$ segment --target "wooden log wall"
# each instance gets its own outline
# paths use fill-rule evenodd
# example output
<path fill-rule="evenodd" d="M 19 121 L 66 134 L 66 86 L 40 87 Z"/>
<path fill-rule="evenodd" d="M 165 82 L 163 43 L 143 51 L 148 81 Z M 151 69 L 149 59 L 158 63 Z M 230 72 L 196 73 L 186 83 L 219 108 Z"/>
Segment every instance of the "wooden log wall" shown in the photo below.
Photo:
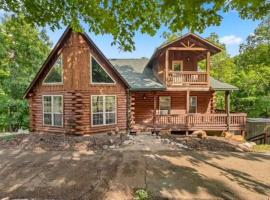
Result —
<path fill-rule="evenodd" d="M 34 87 L 29 96 L 31 124 L 31 130 L 39 132 L 52 132 L 61 133 L 80 134 L 78 135 L 112 131 L 116 129 L 123 130 L 127 130 L 127 89 L 125 85 L 122 81 L 116 74 L 109 64 L 99 53 L 97 49 L 80 34 L 71 32 L 60 46 L 58 53 L 54 56 L 45 69 L 37 83 Z M 117 106 L 116 115 L 116 124 L 100 126 L 91 126 L 91 95 L 116 95 Z M 42 95 L 63 95 L 63 127 L 55 127 L 43 125 L 43 114 Z M 93 55 L 98 61 L 112 77 L 116 83 L 114 84 L 90 84 L 90 55 Z M 62 53 L 63 61 L 63 66 L 64 84 L 46 85 L 42 84 L 42 82 L 47 73 L 53 65 L 54 61 L 60 53 Z"/>

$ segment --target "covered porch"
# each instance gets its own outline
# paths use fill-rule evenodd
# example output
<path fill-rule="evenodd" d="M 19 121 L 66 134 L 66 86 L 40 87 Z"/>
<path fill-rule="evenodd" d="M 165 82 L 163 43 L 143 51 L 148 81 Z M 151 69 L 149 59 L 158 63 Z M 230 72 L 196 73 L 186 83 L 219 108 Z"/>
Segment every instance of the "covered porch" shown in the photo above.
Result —
<path fill-rule="evenodd" d="M 172 131 L 193 131 L 197 130 L 214 131 L 237 131 L 244 135 L 246 124 L 246 113 L 235 113 L 230 111 L 230 90 L 225 90 L 224 95 L 225 107 L 223 111 L 217 110 L 216 109 L 215 91 L 163 91 L 141 92 L 133 92 L 131 98 L 131 129 L 134 131 L 159 131 L 163 129 L 168 129 Z M 170 105 L 167 110 L 165 105 L 161 105 L 161 102 L 164 97 L 170 98 Z M 197 101 L 193 102 L 195 98 Z"/>

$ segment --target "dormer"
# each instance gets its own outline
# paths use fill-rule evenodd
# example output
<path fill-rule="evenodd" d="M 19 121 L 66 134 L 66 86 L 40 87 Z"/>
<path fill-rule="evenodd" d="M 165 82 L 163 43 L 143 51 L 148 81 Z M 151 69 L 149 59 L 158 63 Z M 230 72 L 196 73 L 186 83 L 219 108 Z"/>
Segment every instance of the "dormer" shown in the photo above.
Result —
<path fill-rule="evenodd" d="M 173 88 L 185 88 L 192 87 L 209 88 L 210 76 L 210 64 L 211 56 L 223 50 L 214 44 L 208 41 L 193 33 L 190 33 L 183 36 L 179 37 L 172 41 L 165 43 L 158 48 L 156 50 L 149 63 L 152 65 L 152 68 L 156 76 L 166 85 L 168 89 Z M 199 62 L 205 59 L 205 70 L 201 70 L 198 66 Z"/>

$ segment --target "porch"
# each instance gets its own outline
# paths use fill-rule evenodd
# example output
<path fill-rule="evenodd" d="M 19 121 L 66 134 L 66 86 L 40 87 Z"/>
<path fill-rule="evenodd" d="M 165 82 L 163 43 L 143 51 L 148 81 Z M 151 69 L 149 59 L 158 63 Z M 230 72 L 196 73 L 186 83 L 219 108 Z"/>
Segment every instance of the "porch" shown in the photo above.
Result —
<path fill-rule="evenodd" d="M 197 130 L 214 131 L 238 131 L 244 134 L 246 127 L 246 113 L 240 113 L 230 112 L 230 91 L 225 91 L 224 99 L 225 103 L 225 109 L 222 111 L 217 111 L 215 103 L 215 95 L 214 91 L 173 91 L 160 91 L 158 92 L 134 92 L 131 98 L 131 129 L 134 131 L 152 131 L 166 129 L 174 131 L 193 131 Z M 168 110 L 164 109 L 164 105 L 161 105 L 161 97 L 169 97 L 170 101 Z M 196 103 L 192 102 L 193 97 L 196 97 Z"/>

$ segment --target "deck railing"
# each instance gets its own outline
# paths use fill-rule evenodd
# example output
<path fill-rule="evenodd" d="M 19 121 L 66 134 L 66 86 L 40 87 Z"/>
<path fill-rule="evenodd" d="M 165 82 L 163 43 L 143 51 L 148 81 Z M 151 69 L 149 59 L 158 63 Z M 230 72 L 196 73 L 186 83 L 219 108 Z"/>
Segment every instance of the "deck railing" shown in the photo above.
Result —
<path fill-rule="evenodd" d="M 167 126 L 167 125 L 192 127 L 194 128 L 199 127 L 201 128 L 206 127 L 226 127 L 227 125 L 228 120 L 228 116 L 224 113 L 220 114 L 182 114 L 160 115 L 156 115 L 155 122 L 156 126 Z M 232 127 L 236 126 L 240 127 L 244 127 L 246 122 L 246 114 L 244 113 L 231 113 L 229 118 L 230 120 L 230 126 Z"/>
<path fill-rule="evenodd" d="M 168 84 L 171 85 L 207 85 L 209 76 L 208 76 L 207 72 L 189 71 L 170 71 L 168 75 Z"/>

